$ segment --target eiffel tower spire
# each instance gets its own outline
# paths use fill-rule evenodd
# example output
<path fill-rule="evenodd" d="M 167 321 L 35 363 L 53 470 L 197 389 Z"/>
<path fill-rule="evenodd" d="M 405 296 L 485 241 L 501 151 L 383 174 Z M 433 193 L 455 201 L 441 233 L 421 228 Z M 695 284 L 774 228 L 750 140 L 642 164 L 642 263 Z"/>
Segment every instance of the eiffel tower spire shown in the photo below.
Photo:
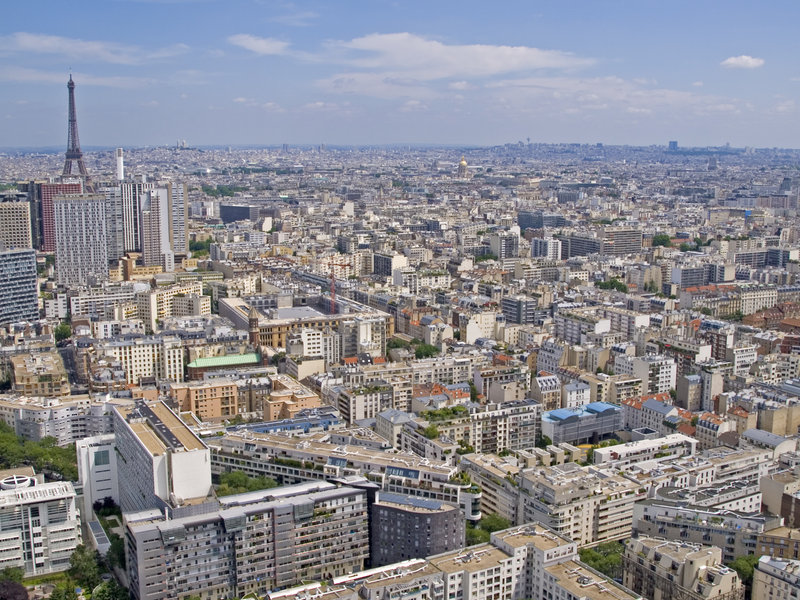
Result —
<path fill-rule="evenodd" d="M 77 176 L 84 179 L 84 186 L 87 191 L 92 191 L 91 180 L 89 176 L 84 162 L 79 140 L 74 93 L 75 84 L 70 73 L 70 77 L 67 85 L 68 89 L 69 108 L 68 123 L 68 139 L 67 148 L 65 156 L 65 164 L 62 177 L 73 177 Z"/>

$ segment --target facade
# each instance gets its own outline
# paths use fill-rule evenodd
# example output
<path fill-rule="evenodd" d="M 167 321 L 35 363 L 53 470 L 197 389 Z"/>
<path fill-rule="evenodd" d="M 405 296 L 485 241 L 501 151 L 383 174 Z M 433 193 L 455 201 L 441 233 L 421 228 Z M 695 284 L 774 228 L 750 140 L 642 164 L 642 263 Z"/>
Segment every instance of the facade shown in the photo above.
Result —
<path fill-rule="evenodd" d="M 782 524 L 782 518 L 712 508 L 698 507 L 682 502 L 648 499 L 636 503 L 633 512 L 634 535 L 646 535 L 652 537 L 659 537 L 691 543 L 713 545 L 722 549 L 722 562 L 728 563 L 737 557 L 755 553 L 758 535 Z"/>
<path fill-rule="evenodd" d="M 712 598 L 720 600 L 743 600 L 745 588 L 736 571 L 722 564 L 722 551 L 718 547 L 684 543 L 642 536 L 628 541 L 623 558 L 623 581 L 625 586 L 651 600 L 704 600 Z M 754 598 L 768 598 L 764 595 Z"/>
<path fill-rule="evenodd" d="M 556 445 L 565 442 L 572 444 L 593 443 L 609 437 L 622 428 L 623 418 L 622 409 L 618 406 L 602 402 L 595 402 L 574 408 L 562 408 L 542 413 L 542 435 L 549 437 Z"/>
<path fill-rule="evenodd" d="M 68 446 L 88 436 L 95 436 L 112 432 L 112 408 L 115 401 L 107 401 L 103 398 L 93 399 L 88 395 L 63 396 L 58 398 L 38 396 L 34 397 L 10 395 L 0 397 L 0 419 L 13 428 L 16 434 L 28 440 L 39 441 L 46 437 L 54 437 L 58 446 Z"/>
<path fill-rule="evenodd" d="M 81 541 L 81 525 L 75 491 L 70 482 L 44 483 L 41 476 L 34 476 L 33 469 L 27 468 L 3 472 L 0 484 L 0 563 L 4 568 L 22 568 L 27 577 L 68 570 L 70 566 L 70 557 Z"/>
<path fill-rule="evenodd" d="M 152 378 L 177 382 L 183 381 L 184 361 L 184 350 L 179 338 L 168 336 L 163 337 L 159 336 L 148 337 L 142 336 L 101 341 L 95 347 L 98 356 L 108 356 L 119 362 L 126 375 L 129 384 L 139 385 L 143 378 Z"/>
<path fill-rule="evenodd" d="M 656 355 L 648 355 L 640 357 L 622 356 L 616 359 L 614 365 L 615 373 L 631 375 L 642 380 L 644 394 L 654 394 L 667 393 L 676 387 L 677 371 L 677 366 L 673 358 Z"/>
<path fill-rule="evenodd" d="M 83 499 L 82 516 L 85 521 L 94 520 L 93 504 L 97 501 L 103 502 L 107 498 L 111 498 L 119 505 L 119 481 L 117 475 L 117 456 L 115 450 L 115 437 L 113 433 L 85 438 L 76 441 L 77 458 L 79 478 L 83 491 Z"/>
<path fill-rule="evenodd" d="M 53 201 L 55 232 L 56 278 L 58 284 L 68 286 L 92 285 L 109 279 L 106 201 L 105 196 L 89 194 L 55 196 Z"/>
<path fill-rule="evenodd" d="M 368 514 L 366 492 L 350 487 L 340 487 L 324 482 L 313 482 L 300 485 L 230 496 L 194 507 L 173 510 L 168 518 L 158 512 L 148 511 L 126 515 L 129 589 L 136 600 L 180 600 L 194 595 L 206 600 L 221 598 L 231 599 L 297 585 L 306 580 L 327 580 L 362 569 L 369 554 Z"/>
<path fill-rule="evenodd" d="M 71 392 L 69 380 L 61 356 L 56 352 L 49 352 L 45 353 L 34 353 L 18 355 L 11 358 L 12 374 L 13 378 L 12 387 L 16 393 L 26 396 L 33 396 L 56 397 L 69 396 Z"/>
<path fill-rule="evenodd" d="M 9 200 L 0 199 L 0 250 L 32 248 L 30 205 L 26 200 L 18 200 L 14 198 Z"/>
<path fill-rule="evenodd" d="M 460 506 L 466 518 L 473 521 L 480 519 L 480 490 L 457 478 L 457 468 L 449 464 L 404 453 L 394 454 L 346 443 L 336 443 L 325 433 L 291 437 L 279 434 L 243 434 L 230 432 L 223 437 L 207 439 L 211 449 L 212 469 L 215 474 L 237 469 L 253 476 L 266 475 L 286 484 L 312 480 L 338 478 L 353 476 L 366 477 L 385 491 L 437 500 Z"/>
<path fill-rule="evenodd" d="M 192 412 L 200 419 L 204 421 L 211 421 L 223 419 L 229 419 L 246 410 L 240 410 L 238 387 L 235 380 L 219 378 L 208 381 L 185 383 L 172 383 L 169 387 L 169 395 L 180 412 Z M 245 404 L 242 408 L 247 408 Z"/>
<path fill-rule="evenodd" d="M 753 573 L 752 597 L 774 600 L 793 600 L 797 598 L 800 587 L 800 560 L 778 559 L 762 555 Z"/>
<path fill-rule="evenodd" d="M 189 500 L 203 500 L 211 493 L 211 475 L 209 450 L 167 406 L 160 402 L 148 403 L 140 402 L 132 407 L 115 407 L 114 429 L 119 460 L 117 461 L 119 481 L 124 482 L 119 488 L 120 506 L 123 512 L 132 512 L 159 509 L 172 505 L 180 505 Z"/>
<path fill-rule="evenodd" d="M 170 242 L 170 219 L 169 192 L 165 187 L 143 192 L 141 199 L 141 239 L 142 257 L 144 266 L 153 266 L 160 265 L 165 272 L 174 271 L 174 256 Z"/>
<path fill-rule="evenodd" d="M 40 197 L 41 213 L 42 243 L 41 249 L 45 252 L 52 253 L 56 251 L 56 230 L 54 204 L 54 200 L 56 196 L 68 194 L 80 194 L 84 191 L 82 183 L 78 182 L 72 182 L 68 183 L 44 183 L 38 184 L 32 183 L 31 185 L 38 187 Z"/>
<path fill-rule="evenodd" d="M 438 501 L 384 492 L 378 492 L 376 499 L 370 506 L 370 546 L 371 566 L 376 567 L 413 558 L 422 558 L 463 548 L 465 531 L 463 514 L 458 507 Z"/>
<path fill-rule="evenodd" d="M 38 283 L 35 251 L 27 249 L 5 250 L 0 245 L 0 280 L 3 284 L 0 288 L 0 326 L 22 321 L 34 321 L 39 318 L 38 299 Z"/>
<path fill-rule="evenodd" d="M 645 490 L 638 483 L 609 470 L 598 470 L 592 467 L 581 467 L 574 463 L 565 464 L 528 470 L 524 471 L 519 480 L 520 495 L 518 517 L 520 523 L 538 522 L 573 540 L 580 546 L 590 545 L 630 537 L 636 503 L 644 497 Z"/>

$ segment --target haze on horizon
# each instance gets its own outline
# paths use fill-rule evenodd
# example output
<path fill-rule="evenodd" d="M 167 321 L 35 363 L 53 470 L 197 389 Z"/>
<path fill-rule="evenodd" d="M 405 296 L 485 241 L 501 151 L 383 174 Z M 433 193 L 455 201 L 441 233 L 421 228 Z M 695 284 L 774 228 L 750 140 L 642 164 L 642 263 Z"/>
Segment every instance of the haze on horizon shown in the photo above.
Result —
<path fill-rule="evenodd" d="M 74 74 L 81 143 L 84 147 L 167 145 L 184 138 L 190 145 L 363 144 L 454 144 L 491 145 L 520 140 L 645 145 L 678 140 L 681 146 L 800 147 L 798 40 L 793 27 L 800 16 L 800 4 L 783 0 L 760 5 L 738 0 L 725 3 L 578 1 L 569 4 L 510 1 L 497 6 L 471 0 L 456 5 L 415 1 L 274 2 L 266 0 L 124 0 L 111 2 L 88 1 L 77 3 L 45 2 L 16 4 L 0 28 L 0 97 L 3 147 L 57 147 L 66 144 L 67 78 Z"/>

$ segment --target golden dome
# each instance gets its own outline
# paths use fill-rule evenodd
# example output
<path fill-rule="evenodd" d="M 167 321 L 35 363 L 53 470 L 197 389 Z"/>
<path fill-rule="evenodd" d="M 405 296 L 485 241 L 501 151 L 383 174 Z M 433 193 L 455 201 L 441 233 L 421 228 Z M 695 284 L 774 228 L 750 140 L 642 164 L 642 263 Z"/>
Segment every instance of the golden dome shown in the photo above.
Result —
<path fill-rule="evenodd" d="M 467 161 L 466 161 L 464 156 L 463 155 L 459 164 L 461 166 L 468 166 Z"/>

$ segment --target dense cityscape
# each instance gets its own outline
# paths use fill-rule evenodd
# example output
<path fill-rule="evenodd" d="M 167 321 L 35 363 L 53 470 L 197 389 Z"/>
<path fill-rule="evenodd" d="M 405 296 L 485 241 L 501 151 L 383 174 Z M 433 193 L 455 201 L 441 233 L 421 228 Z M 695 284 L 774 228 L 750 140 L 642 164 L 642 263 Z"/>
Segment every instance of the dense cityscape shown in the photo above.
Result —
<path fill-rule="evenodd" d="M 0 597 L 69 599 L 492 600 L 728 600 L 797 598 L 800 578 L 800 254 L 798 150 L 731 146 L 683 147 L 678 140 L 650 146 L 513 142 L 497 146 L 348 146 L 196 147 L 184 139 L 168 147 L 80 150 L 76 99 L 81 82 L 69 75 L 67 153 L 7 151 L 0 164 Z"/>

